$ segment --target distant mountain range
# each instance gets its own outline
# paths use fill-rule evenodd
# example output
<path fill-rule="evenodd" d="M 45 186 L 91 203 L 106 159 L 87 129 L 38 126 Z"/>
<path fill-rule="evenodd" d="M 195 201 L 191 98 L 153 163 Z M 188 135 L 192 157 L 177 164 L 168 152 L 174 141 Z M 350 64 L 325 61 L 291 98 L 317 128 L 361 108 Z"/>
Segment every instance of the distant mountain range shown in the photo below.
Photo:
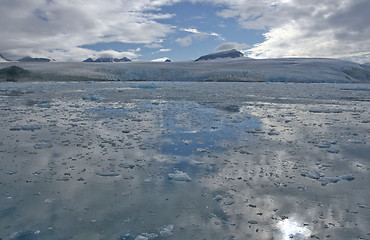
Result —
<path fill-rule="evenodd" d="M 34 58 L 27 56 L 25 57 L 24 57 L 20 59 L 16 60 L 19 62 L 51 62 L 51 60 L 47 58 Z"/>
<path fill-rule="evenodd" d="M 202 56 L 195 60 L 196 61 L 208 60 L 212 60 L 220 58 L 236 58 L 245 56 L 241 52 L 234 49 L 226 51 L 224 51 L 215 53 Z"/>
<path fill-rule="evenodd" d="M 94 60 L 91 58 L 86 59 L 82 62 L 131 62 L 131 60 L 126 57 L 124 57 L 120 59 L 116 58 L 98 58 L 95 60 Z"/>

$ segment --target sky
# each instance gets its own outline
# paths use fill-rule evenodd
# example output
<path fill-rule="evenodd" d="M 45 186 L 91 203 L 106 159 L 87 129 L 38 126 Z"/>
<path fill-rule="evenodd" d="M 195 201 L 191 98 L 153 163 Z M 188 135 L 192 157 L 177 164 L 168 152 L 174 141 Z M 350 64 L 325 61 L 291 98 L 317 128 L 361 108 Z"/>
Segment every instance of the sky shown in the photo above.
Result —
<path fill-rule="evenodd" d="M 0 54 L 9 59 L 15 60 L 25 56 L 50 58 L 59 62 L 68 61 L 81 61 L 89 57 L 95 59 L 99 57 L 127 57 L 135 61 L 163 61 L 168 58 L 173 61 L 184 61 L 193 60 L 203 55 L 225 50 L 236 49 L 253 58 L 318 57 L 343 59 L 361 63 L 370 62 L 370 0 L 209 0 L 33 0 L 0 0 Z"/>

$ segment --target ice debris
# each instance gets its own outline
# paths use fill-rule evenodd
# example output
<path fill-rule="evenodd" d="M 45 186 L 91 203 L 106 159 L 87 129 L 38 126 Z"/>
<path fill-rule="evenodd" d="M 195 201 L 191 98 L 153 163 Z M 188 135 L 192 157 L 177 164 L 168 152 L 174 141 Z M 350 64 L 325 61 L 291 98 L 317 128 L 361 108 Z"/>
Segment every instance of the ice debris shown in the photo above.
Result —
<path fill-rule="evenodd" d="M 39 108 L 51 108 L 51 104 L 47 103 L 41 103 L 37 105 Z"/>
<path fill-rule="evenodd" d="M 169 224 L 169 225 L 162 226 L 159 230 L 160 236 L 170 236 L 174 233 L 172 232 L 174 227 L 174 225 L 173 224 Z"/>
<path fill-rule="evenodd" d="M 307 175 L 309 178 L 315 179 L 319 179 L 320 177 L 324 177 L 323 176 L 320 172 L 313 170 L 312 170 L 308 172 Z"/>
<path fill-rule="evenodd" d="M 311 178 L 312 179 L 319 180 L 322 184 L 324 186 L 331 183 L 336 183 L 342 180 L 346 180 L 351 181 L 355 179 L 355 177 L 351 174 L 347 174 L 337 177 L 323 177 L 325 176 L 321 173 L 315 170 L 311 170 L 311 171 L 304 173 L 301 174 L 302 176 Z"/>
<path fill-rule="evenodd" d="M 86 101 L 99 101 L 104 100 L 104 97 L 103 97 L 99 95 L 89 95 L 87 96 L 83 96 L 82 99 Z"/>
<path fill-rule="evenodd" d="M 17 173 L 17 171 L 15 170 L 11 170 L 4 172 L 9 175 L 13 175 Z"/>
<path fill-rule="evenodd" d="M 53 145 L 51 141 L 47 140 L 43 140 L 39 142 L 34 145 L 34 148 L 37 149 L 45 149 L 53 147 Z"/>
<path fill-rule="evenodd" d="M 21 126 L 10 128 L 10 131 L 18 131 L 22 130 L 27 131 L 31 131 L 38 130 L 42 128 L 42 126 L 38 125 L 24 125 L 26 126 Z"/>
<path fill-rule="evenodd" d="M 168 176 L 170 180 L 179 181 L 183 181 L 190 182 L 192 180 L 188 175 L 188 174 L 178 170 L 176 170 L 175 173 L 172 173 L 168 174 Z"/>
<path fill-rule="evenodd" d="M 344 180 L 351 181 L 355 179 L 355 177 L 351 174 L 345 174 L 347 175 L 343 175 L 338 177 L 324 177 L 320 179 L 321 182 L 323 186 L 326 186 L 327 184 L 339 182 L 339 181 Z"/>
<path fill-rule="evenodd" d="M 141 235 L 139 235 L 134 239 L 137 240 L 148 240 L 150 239 L 146 237 Z"/>
<path fill-rule="evenodd" d="M 316 147 L 321 148 L 330 148 L 331 146 L 331 144 L 327 142 L 322 142 L 324 143 L 319 143 L 315 144 Z"/>
<path fill-rule="evenodd" d="M 312 109 L 310 110 L 309 111 L 309 112 L 314 113 L 341 113 L 344 111 L 340 109 Z"/>
<path fill-rule="evenodd" d="M 327 152 L 332 153 L 339 153 L 340 151 L 339 147 L 335 146 L 331 146 L 327 151 Z"/>
<path fill-rule="evenodd" d="M 146 89 L 155 89 L 159 87 L 153 83 L 151 84 L 144 84 L 134 85 L 130 88 Z"/>
<path fill-rule="evenodd" d="M 224 240 L 235 240 L 235 237 L 231 235 L 229 236 L 227 236 L 222 239 Z"/>
<path fill-rule="evenodd" d="M 214 198 L 215 201 L 220 201 L 224 198 L 220 195 L 216 195 Z"/>
<path fill-rule="evenodd" d="M 55 201 L 55 199 L 51 198 L 47 199 L 43 202 L 47 204 L 50 203 L 51 203 Z"/>
<path fill-rule="evenodd" d="M 111 172 L 107 173 L 103 173 L 97 172 L 99 173 L 95 173 L 99 176 L 106 177 L 116 177 L 121 175 L 119 173 Z"/>
<path fill-rule="evenodd" d="M 348 140 L 350 143 L 357 144 L 366 144 L 366 141 L 365 140 L 357 139 L 350 139 Z"/>

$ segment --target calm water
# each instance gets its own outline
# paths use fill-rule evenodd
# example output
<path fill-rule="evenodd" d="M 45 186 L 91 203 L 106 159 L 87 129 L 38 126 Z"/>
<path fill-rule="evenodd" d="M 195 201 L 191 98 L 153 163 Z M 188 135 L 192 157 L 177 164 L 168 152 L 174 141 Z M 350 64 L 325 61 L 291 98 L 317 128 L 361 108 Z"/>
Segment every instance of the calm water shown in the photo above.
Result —
<path fill-rule="evenodd" d="M 369 85 L 232 83 L 172 83 L 168 82 L 150 83 L 0 83 L 0 194 L 0 239 L 241 239 L 369 239 L 370 235 L 369 170 L 370 102 Z"/>

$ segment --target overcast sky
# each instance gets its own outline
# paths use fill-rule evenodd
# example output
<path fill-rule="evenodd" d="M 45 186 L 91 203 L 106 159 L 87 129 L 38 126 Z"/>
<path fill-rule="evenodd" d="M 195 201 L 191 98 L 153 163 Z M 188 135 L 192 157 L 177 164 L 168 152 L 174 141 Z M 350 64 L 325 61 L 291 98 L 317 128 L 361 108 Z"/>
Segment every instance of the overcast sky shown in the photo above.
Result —
<path fill-rule="evenodd" d="M 302 57 L 322 57 L 339 58 L 359 62 L 370 62 L 370 0 L 364 0 L 189 0 L 23 0 L 0 0 L 0 54 L 7 58 L 14 60 L 24 56 L 53 58 L 57 61 L 81 61 L 89 57 L 127 57 L 133 60 L 162 60 L 168 58 L 174 61 L 183 61 L 195 59 L 202 55 L 234 48 L 253 58 Z"/>

